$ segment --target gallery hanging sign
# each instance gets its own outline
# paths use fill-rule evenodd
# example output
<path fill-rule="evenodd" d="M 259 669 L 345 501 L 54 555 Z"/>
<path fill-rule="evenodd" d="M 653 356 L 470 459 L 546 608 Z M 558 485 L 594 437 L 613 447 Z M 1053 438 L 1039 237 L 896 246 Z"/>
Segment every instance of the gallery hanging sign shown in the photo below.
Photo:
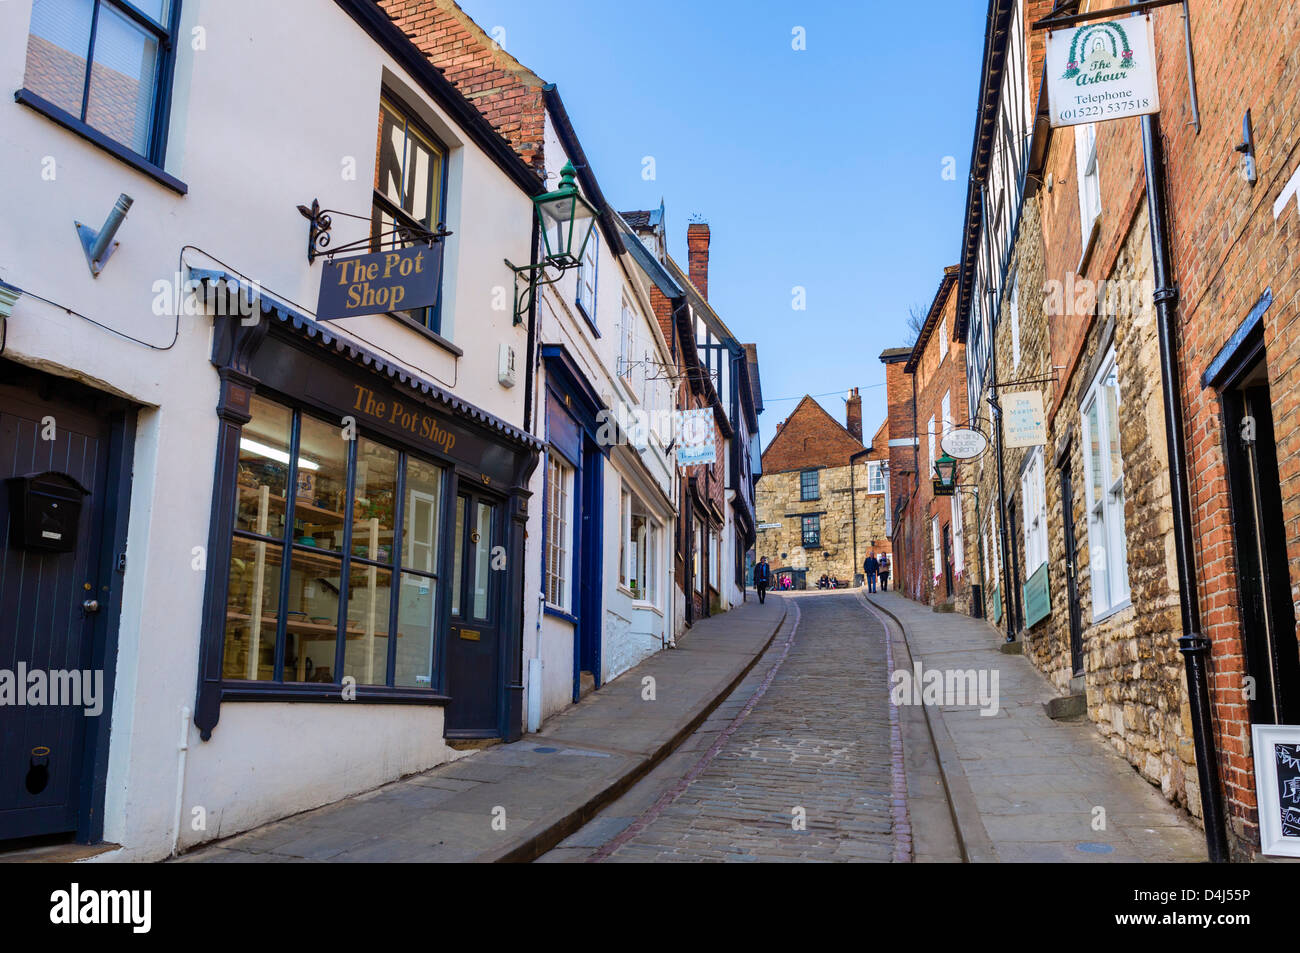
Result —
<path fill-rule="evenodd" d="M 1046 64 L 1051 126 L 1059 127 L 1155 113 L 1160 111 L 1158 92 L 1152 17 L 1148 15 L 1143 17 L 1126 17 L 1105 21 L 1095 21 L 1049 32 L 1046 53 Z"/>
<path fill-rule="evenodd" d="M 1004 444 L 1007 449 L 1016 448 L 1042 446 L 1046 443 L 1045 418 L 1042 395 L 1038 389 L 1001 395 Z"/>
<path fill-rule="evenodd" d="M 442 260 L 442 243 L 432 243 L 326 262 L 323 268 L 316 318 L 323 321 L 431 307 L 437 301 Z"/>
<path fill-rule="evenodd" d="M 958 428 L 947 431 L 941 439 L 941 449 L 950 456 L 959 460 L 975 459 L 984 453 L 987 447 L 987 439 L 981 431 L 971 428 Z"/>
<path fill-rule="evenodd" d="M 712 410 L 706 408 L 677 412 L 677 462 L 680 467 L 715 463 L 716 455 Z"/>

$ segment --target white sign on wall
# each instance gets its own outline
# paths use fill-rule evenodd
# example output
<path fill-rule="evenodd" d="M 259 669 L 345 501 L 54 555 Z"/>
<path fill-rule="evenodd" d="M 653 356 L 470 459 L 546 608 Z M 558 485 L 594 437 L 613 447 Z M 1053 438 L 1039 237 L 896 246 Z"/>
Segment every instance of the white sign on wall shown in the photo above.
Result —
<path fill-rule="evenodd" d="M 1071 28 L 1051 31 L 1048 36 L 1046 58 L 1051 124 L 1054 128 L 1160 112 L 1152 21 L 1149 14 L 1142 17 L 1124 17 L 1113 20 L 1087 22 Z"/>
<path fill-rule="evenodd" d="M 1004 445 L 1007 449 L 1046 445 L 1045 418 L 1042 395 L 1038 389 L 1002 395 Z"/>

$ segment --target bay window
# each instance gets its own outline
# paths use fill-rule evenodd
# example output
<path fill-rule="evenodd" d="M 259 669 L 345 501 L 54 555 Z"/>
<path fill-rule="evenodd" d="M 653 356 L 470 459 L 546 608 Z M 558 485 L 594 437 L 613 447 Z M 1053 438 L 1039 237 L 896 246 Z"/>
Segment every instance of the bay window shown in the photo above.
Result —
<path fill-rule="evenodd" d="M 252 399 L 252 417 L 241 433 L 224 639 L 223 677 L 229 680 L 288 683 L 339 683 L 348 676 L 361 686 L 433 688 L 440 517 L 445 469 L 364 436 L 344 440 L 337 425 L 259 396 Z"/>
<path fill-rule="evenodd" d="M 1082 404 L 1083 446 L 1089 541 L 1093 619 L 1129 602 L 1130 595 L 1125 527 L 1125 501 L 1118 415 L 1121 404 L 1115 355 L 1113 349 L 1103 363 Z"/>

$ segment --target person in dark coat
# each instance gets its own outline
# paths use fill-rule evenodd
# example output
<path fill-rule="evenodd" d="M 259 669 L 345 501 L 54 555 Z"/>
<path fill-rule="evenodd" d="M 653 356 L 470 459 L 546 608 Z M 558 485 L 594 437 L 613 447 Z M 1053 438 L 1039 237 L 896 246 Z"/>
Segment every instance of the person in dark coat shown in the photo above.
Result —
<path fill-rule="evenodd" d="M 879 569 L 879 563 L 874 553 L 870 553 L 864 561 L 863 567 L 866 578 L 868 584 L 869 592 L 876 593 L 877 576 Z"/>
<path fill-rule="evenodd" d="M 760 604 L 764 604 L 766 592 L 771 585 L 771 572 L 767 557 L 763 556 L 754 571 L 754 581 L 758 594 Z"/>
<path fill-rule="evenodd" d="M 888 591 L 888 583 L 891 570 L 891 566 L 888 554 L 882 554 L 878 562 L 878 569 L 881 591 Z"/>

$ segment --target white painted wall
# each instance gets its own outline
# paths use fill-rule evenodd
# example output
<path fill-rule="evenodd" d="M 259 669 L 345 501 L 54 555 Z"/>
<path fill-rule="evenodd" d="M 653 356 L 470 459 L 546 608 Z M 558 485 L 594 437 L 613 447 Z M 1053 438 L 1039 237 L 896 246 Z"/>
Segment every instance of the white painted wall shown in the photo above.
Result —
<path fill-rule="evenodd" d="M 183 198 L 8 97 L 0 105 L 0 180 L 7 184 L 0 230 L 0 278 L 165 349 L 151 351 L 29 296 L 21 298 L 9 323 L 5 357 L 128 396 L 140 404 L 105 817 L 105 839 L 125 845 L 113 858 L 159 858 L 169 850 L 181 707 L 194 705 L 204 573 L 191 568 L 193 548 L 207 544 L 217 426 L 217 374 L 210 363 L 211 319 L 183 316 L 173 345 L 174 316 L 152 314 L 153 285 L 185 266 L 231 268 L 261 282 L 265 291 L 310 311 L 316 302 L 321 265 L 306 262 L 307 224 L 295 208 L 318 198 L 325 207 L 366 214 L 370 210 L 379 92 L 387 77 L 452 149 L 449 172 L 444 334 L 466 351 L 460 360 L 384 316 L 354 319 L 335 329 L 402 356 L 401 361 L 499 417 L 522 423 L 523 381 L 509 391 L 496 383 L 497 343 L 510 340 L 523 355 L 525 328 L 513 326 L 510 310 L 493 310 L 494 294 L 513 280 L 501 260 L 528 261 L 532 203 L 335 4 L 304 0 L 185 0 L 166 169 L 190 185 Z M 190 730 L 184 813 L 202 805 L 210 818 L 207 832 L 184 831 L 181 844 L 192 844 L 367 788 L 447 759 L 440 709 L 409 706 L 227 703 L 209 743 Z M 118 235 L 122 245 L 98 280 L 91 277 L 72 223 L 77 219 L 98 227 L 121 191 L 136 202 Z M 31 0 L 0 3 L 0 87 L 22 88 Z M 335 246 L 364 235 L 365 224 L 335 217 Z M 194 51 L 187 38 L 198 23 L 206 30 L 206 50 Z M 52 181 L 40 175 L 47 156 L 55 163 Z M 529 569 L 529 592 L 538 590 L 537 572 Z M 343 175 L 350 159 L 355 160 L 356 178 Z"/>

